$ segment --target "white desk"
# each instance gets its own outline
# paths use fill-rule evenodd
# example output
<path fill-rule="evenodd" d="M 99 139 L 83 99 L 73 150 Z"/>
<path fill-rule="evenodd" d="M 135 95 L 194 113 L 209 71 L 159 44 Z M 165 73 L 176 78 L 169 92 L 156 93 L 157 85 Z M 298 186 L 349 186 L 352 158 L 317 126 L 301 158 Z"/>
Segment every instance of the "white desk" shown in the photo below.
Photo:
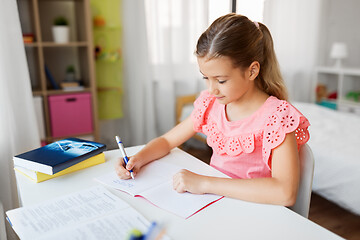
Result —
<path fill-rule="evenodd" d="M 167 234 L 173 239 L 277 239 L 297 239 L 302 240 L 307 239 L 343 239 L 338 236 L 316 224 L 286 208 L 279 206 L 251 203 L 228 198 L 224 198 L 213 204 L 186 220 L 154 206 L 142 198 L 132 197 L 125 193 L 108 188 L 112 192 L 124 200 L 146 217 L 150 221 L 157 221 L 166 223 Z M 52 198 L 77 191 L 100 183 L 93 180 L 93 178 L 112 170 L 114 165 L 121 154 L 119 150 L 105 151 L 106 163 L 85 169 L 40 183 L 33 183 L 20 174 L 16 174 L 19 196 L 22 206 L 27 206 Z M 171 162 L 191 169 L 191 166 L 197 165 L 205 167 L 210 167 L 196 158 L 184 158 L 184 161 L 178 162 L 170 160 Z M 127 154 L 132 155 L 138 151 L 141 147 L 127 148 Z M 173 151 L 181 151 L 178 148 Z"/>

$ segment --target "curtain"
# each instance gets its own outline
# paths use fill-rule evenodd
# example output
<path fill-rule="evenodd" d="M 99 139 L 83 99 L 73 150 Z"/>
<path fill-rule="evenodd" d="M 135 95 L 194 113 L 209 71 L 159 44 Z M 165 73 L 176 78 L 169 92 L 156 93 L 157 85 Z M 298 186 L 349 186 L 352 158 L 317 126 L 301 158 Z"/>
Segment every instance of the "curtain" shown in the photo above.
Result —
<path fill-rule="evenodd" d="M 175 103 L 177 95 L 193 94 L 199 92 L 202 88 L 202 80 L 198 68 L 194 52 L 198 38 L 201 34 L 208 26 L 210 1 L 204 0 L 200 1 L 182 0 L 184 1 L 170 0 L 145 0 L 145 11 L 151 73 L 151 80 L 153 85 L 156 125 L 157 134 L 163 134 L 172 128 L 175 124 Z"/>
<path fill-rule="evenodd" d="M 266 0 L 264 7 L 264 22 L 268 27 L 273 37 L 275 49 L 283 76 L 289 90 L 290 100 L 303 101 L 310 101 L 314 90 L 312 83 L 313 71 L 318 61 L 319 49 L 320 26 L 322 10 L 322 0 L 296 0 L 292 1 L 282 0 Z"/>
<path fill-rule="evenodd" d="M 176 96 L 180 95 L 197 93 L 205 87 L 197 66 L 196 58 L 193 54 L 199 36 L 215 18 L 230 12 L 230 1 L 216 0 L 185 0 L 181 1 L 175 0 L 143 0 L 139 1 L 123 0 L 121 12 L 123 20 L 123 48 L 122 52 L 124 61 L 124 115 L 123 119 L 100 121 L 101 141 L 107 144 L 109 149 L 117 147 L 113 138 L 115 133 L 120 135 L 124 141 L 126 146 L 145 144 L 150 140 L 170 130 L 175 125 L 175 104 Z"/>
<path fill-rule="evenodd" d="M 0 187 L 0 201 L 3 203 L 5 211 L 17 207 L 18 203 L 17 194 L 12 161 L 12 157 L 17 154 L 21 153 L 40 146 L 40 139 L 32 97 L 31 88 L 25 53 L 16 1 L 10 0 L 4 0 L 0 9 L 0 92 Z M 8 229 L 8 238 L 13 237 L 13 232 Z"/>
<path fill-rule="evenodd" d="M 127 146 L 143 144 L 157 136 L 155 125 L 155 119 L 153 95 L 153 86 L 151 80 L 151 76 L 149 62 L 146 29 L 145 10 L 144 1 L 123 0 L 123 47 L 124 69 L 124 88 L 126 89 L 124 93 L 124 118 L 119 126 L 119 131 L 122 132 L 123 139 L 128 139 L 128 141 L 124 140 Z"/>

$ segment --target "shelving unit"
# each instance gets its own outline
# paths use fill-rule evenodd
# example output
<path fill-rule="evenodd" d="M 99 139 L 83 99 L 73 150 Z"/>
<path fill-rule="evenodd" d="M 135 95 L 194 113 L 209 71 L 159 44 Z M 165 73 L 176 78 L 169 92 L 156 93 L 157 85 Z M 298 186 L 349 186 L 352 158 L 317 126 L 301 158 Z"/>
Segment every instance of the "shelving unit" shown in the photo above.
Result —
<path fill-rule="evenodd" d="M 346 68 L 324 67 L 318 67 L 315 69 L 314 90 L 318 84 L 323 84 L 326 86 L 329 93 L 333 92 L 337 92 L 337 98 L 328 101 L 333 101 L 336 105 L 338 110 L 343 111 L 354 112 L 360 115 L 360 99 L 354 100 L 346 97 L 349 92 L 360 92 L 360 68 Z M 313 99 L 315 100 L 315 90 Z"/>
<path fill-rule="evenodd" d="M 92 26 L 90 4 L 89 0 L 17 0 L 21 25 L 23 34 L 30 33 L 34 35 L 34 42 L 24 44 L 26 52 L 33 95 L 42 97 L 43 108 L 44 112 L 45 131 L 46 133 L 43 141 L 51 142 L 60 138 L 71 137 L 71 136 L 91 138 L 97 141 L 99 140 L 97 100 L 97 95 L 95 79 L 94 54 L 93 45 Z M 52 130 L 49 105 L 49 97 L 55 95 L 75 94 L 73 93 L 90 93 L 91 97 L 90 106 L 92 114 L 92 131 L 84 133 L 76 133 L 66 136 L 54 137 L 51 131 Z M 80 79 L 85 89 L 77 91 L 65 91 L 61 89 L 53 89 L 45 73 L 45 64 L 50 71 L 55 81 L 59 85 L 65 78 L 66 70 L 67 66 L 71 65 L 75 66 L 77 79 Z M 54 19 L 59 16 L 63 16 L 67 18 L 69 22 L 70 32 L 70 42 L 66 43 L 55 43 L 52 38 L 51 27 Z"/>
<path fill-rule="evenodd" d="M 102 120 L 106 120 L 117 119 L 123 117 L 122 99 L 123 99 L 123 72 L 122 68 L 123 64 L 122 51 L 122 26 L 121 15 L 119 15 L 119 9 L 122 9 L 121 0 L 91 0 L 91 5 L 94 22 L 93 34 L 94 38 L 94 45 L 96 50 L 95 59 L 96 74 L 98 95 L 99 117 Z"/>

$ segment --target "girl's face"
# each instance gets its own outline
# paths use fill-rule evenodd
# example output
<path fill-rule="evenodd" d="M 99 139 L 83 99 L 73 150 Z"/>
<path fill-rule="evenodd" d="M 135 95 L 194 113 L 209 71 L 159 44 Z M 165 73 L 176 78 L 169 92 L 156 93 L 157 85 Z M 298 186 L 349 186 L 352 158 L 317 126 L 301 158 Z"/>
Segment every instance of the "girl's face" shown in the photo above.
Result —
<path fill-rule="evenodd" d="M 200 71 L 202 73 L 207 85 L 210 94 L 216 97 L 217 101 L 222 104 L 236 103 L 240 103 L 247 98 L 251 89 L 254 87 L 254 82 L 249 69 L 242 70 L 239 68 L 234 68 L 231 60 L 229 57 L 225 57 L 215 58 L 210 60 L 205 57 L 197 58 Z"/>

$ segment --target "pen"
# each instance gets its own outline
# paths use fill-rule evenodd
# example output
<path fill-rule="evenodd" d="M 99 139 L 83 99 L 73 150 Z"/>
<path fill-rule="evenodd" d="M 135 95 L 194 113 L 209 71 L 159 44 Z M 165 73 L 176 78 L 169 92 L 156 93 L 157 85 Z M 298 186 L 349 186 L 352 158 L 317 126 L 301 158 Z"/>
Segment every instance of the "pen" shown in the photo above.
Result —
<path fill-rule="evenodd" d="M 123 145 L 120 138 L 117 136 L 115 136 L 115 138 L 117 142 L 119 148 L 121 152 L 126 165 L 127 165 L 129 160 L 127 156 Z M 134 179 L 134 175 L 132 170 L 130 170 L 130 172 L 132 179 Z"/>
<path fill-rule="evenodd" d="M 165 230 L 162 224 L 159 224 L 155 222 L 152 222 L 147 232 L 144 236 L 143 240 L 158 240 L 162 239 L 165 233 Z"/>

